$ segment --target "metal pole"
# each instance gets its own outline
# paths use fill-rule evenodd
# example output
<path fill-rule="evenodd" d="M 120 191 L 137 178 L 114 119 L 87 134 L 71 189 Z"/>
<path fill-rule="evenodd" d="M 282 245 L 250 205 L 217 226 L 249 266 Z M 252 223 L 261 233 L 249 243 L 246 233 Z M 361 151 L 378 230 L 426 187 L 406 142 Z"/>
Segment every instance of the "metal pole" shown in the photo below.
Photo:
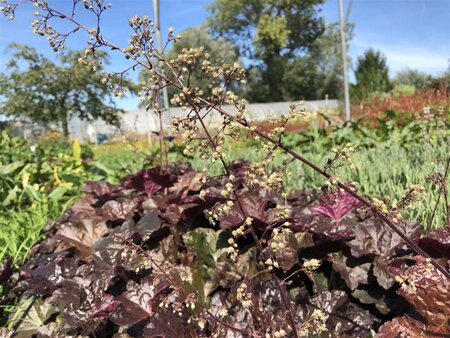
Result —
<path fill-rule="evenodd" d="M 162 52 L 162 44 L 160 26 L 159 0 L 153 0 L 153 4 L 155 20 L 154 19 L 156 33 L 157 43 L 158 52 L 161 56 Z M 168 119 L 167 123 L 170 123 L 170 111 L 168 93 L 166 85 L 163 89 L 163 95 L 164 107 L 167 113 Z M 163 68 L 160 62 L 159 67 L 160 74 L 164 76 L 164 72 Z"/>
<path fill-rule="evenodd" d="M 343 4 L 343 0 L 339 0 L 340 25 L 341 38 L 342 54 L 343 69 L 344 83 L 344 98 L 345 116 L 346 122 L 349 122 L 351 118 L 350 109 L 349 87 L 348 78 L 347 54 L 346 47 L 346 22 L 344 15 Z"/>
<path fill-rule="evenodd" d="M 349 16 L 351 11 L 352 3 L 354 1 L 350 0 L 349 0 L 347 5 L 347 9 L 345 17 L 345 23 L 348 23 Z"/>

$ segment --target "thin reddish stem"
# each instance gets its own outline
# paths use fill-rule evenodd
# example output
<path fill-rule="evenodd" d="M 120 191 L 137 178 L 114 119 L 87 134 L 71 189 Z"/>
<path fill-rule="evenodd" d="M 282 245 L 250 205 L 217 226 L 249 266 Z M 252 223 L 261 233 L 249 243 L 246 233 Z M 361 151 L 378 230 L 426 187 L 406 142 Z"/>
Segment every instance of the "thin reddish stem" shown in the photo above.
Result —
<path fill-rule="evenodd" d="M 371 209 L 375 216 L 379 217 L 383 222 L 387 224 L 389 228 L 397 234 L 412 249 L 417 253 L 429 259 L 434 266 L 450 280 L 450 273 L 409 238 L 391 221 L 382 213 L 372 205 L 372 203 L 368 201 L 360 195 L 344 184 L 337 182 L 336 185 L 351 195 L 363 204 Z M 302 162 L 320 174 L 328 179 L 332 176 L 319 167 L 285 145 L 262 132 L 258 130 L 251 130 L 249 124 L 247 121 L 239 119 L 227 112 L 220 107 L 215 106 L 214 109 L 222 115 L 227 117 L 252 131 L 251 132 L 255 134 L 275 145 L 296 159 Z M 210 106 L 211 104 L 207 101 L 203 99 L 199 99 L 205 104 Z"/>

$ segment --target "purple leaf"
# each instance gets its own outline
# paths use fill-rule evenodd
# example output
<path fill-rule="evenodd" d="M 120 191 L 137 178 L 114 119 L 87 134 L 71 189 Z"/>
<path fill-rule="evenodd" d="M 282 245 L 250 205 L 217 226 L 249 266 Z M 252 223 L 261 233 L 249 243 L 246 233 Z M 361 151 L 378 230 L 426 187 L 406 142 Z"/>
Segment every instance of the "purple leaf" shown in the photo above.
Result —
<path fill-rule="evenodd" d="M 159 167 L 151 169 L 145 169 L 135 174 L 130 175 L 123 178 L 123 185 L 127 188 L 134 189 L 140 191 L 144 191 L 150 196 L 163 188 L 170 187 L 176 182 L 177 178 L 174 174 L 168 172 L 164 173 L 160 173 L 161 169 Z"/>
<path fill-rule="evenodd" d="M 430 255 L 434 258 L 445 258 L 450 259 L 450 227 L 442 227 L 444 228 L 437 229 L 428 234 L 427 236 L 423 237 L 418 240 L 418 245 Z"/>
<path fill-rule="evenodd" d="M 417 320 L 411 318 L 407 316 L 400 316 L 402 317 L 397 317 L 390 321 L 384 323 L 380 328 L 378 332 L 375 336 L 375 338 L 382 338 L 405 337 L 418 337 L 424 338 L 428 336 L 423 335 L 425 328 L 425 324 Z M 438 335 L 434 337 L 439 337 Z M 444 335 L 440 337 L 445 337 Z"/>
<path fill-rule="evenodd" d="M 307 231 L 312 234 L 315 242 L 345 241 L 355 238 L 352 229 L 354 225 L 346 220 L 346 222 L 335 223 L 333 220 L 328 217 L 323 216 L 299 215 L 301 216 L 295 215 L 294 220 L 293 230 L 303 232 Z"/>
<path fill-rule="evenodd" d="M 137 205 L 136 201 L 132 199 L 126 200 L 112 200 L 108 201 L 100 208 L 100 212 L 104 220 L 124 220 L 128 217 L 133 215 L 134 210 L 135 210 Z"/>
<path fill-rule="evenodd" d="M 13 272 L 12 262 L 12 258 L 10 257 L 5 260 L 4 260 L 0 266 L 0 283 L 5 283 L 11 276 Z"/>
<path fill-rule="evenodd" d="M 119 190 L 120 190 L 120 186 L 108 183 L 109 182 L 99 181 L 88 181 L 85 186 L 85 187 L 80 190 L 85 193 L 90 194 L 98 198 L 99 198 L 105 195 L 108 195 Z"/>
<path fill-rule="evenodd" d="M 428 262 L 423 257 L 419 256 L 415 265 L 404 271 L 403 278 L 407 278 L 404 283 L 405 286 L 399 289 L 399 294 L 403 296 L 408 302 L 412 304 L 419 313 L 425 318 L 426 324 L 426 330 L 430 336 L 433 334 L 448 334 L 450 331 L 450 282 L 442 273 L 438 271 Z"/>
<path fill-rule="evenodd" d="M 355 257 L 360 257 L 366 255 L 379 255 L 385 257 L 389 257 L 395 253 L 395 249 L 404 244 L 404 242 L 398 234 L 394 233 L 380 218 L 372 217 L 367 219 L 363 222 L 359 222 L 353 229 L 355 236 L 353 240 L 349 242 L 352 252 Z M 417 238 L 421 232 L 421 228 L 419 224 L 411 221 L 407 221 L 402 219 L 395 224 L 401 232 L 411 239 Z"/>
<path fill-rule="evenodd" d="M 279 201 L 271 190 L 265 189 L 258 190 L 254 189 L 252 190 L 242 190 L 235 192 L 239 195 L 240 203 L 235 203 L 235 204 L 228 213 L 219 217 L 220 225 L 221 229 L 231 229 L 240 226 L 244 221 L 246 216 L 254 218 L 253 227 L 263 229 L 265 229 L 268 224 L 272 224 L 281 220 L 276 214 L 276 209 L 274 208 L 278 203 Z M 241 206 L 244 212 L 243 214 Z"/>
<path fill-rule="evenodd" d="M 103 318 L 109 316 L 121 305 L 121 301 L 117 300 L 115 300 L 113 296 L 106 294 L 105 293 L 103 301 L 100 306 L 92 311 L 91 316 L 93 318 Z"/>
<path fill-rule="evenodd" d="M 368 272 L 372 263 L 358 260 L 353 257 L 347 257 L 340 252 L 331 255 L 331 260 L 333 265 L 333 269 L 340 274 L 341 278 L 345 281 L 347 285 L 352 291 L 357 288 L 361 284 L 368 284 Z"/>
<path fill-rule="evenodd" d="M 329 335 L 323 335 L 323 337 L 355 337 L 362 338 L 368 337 L 370 330 L 377 319 L 367 311 L 364 310 L 357 305 L 351 302 L 345 292 L 336 290 L 329 291 L 325 290 L 320 290 L 311 300 L 311 305 L 310 310 L 319 309 L 323 311 L 328 317 L 326 321 L 326 332 Z"/>
<path fill-rule="evenodd" d="M 360 201 L 347 192 L 341 189 L 336 192 L 332 192 L 324 193 L 320 198 L 318 204 L 314 206 L 311 210 L 313 215 L 330 217 L 336 221 L 339 221 L 350 212 L 357 208 L 357 207 L 361 205 Z"/>
<path fill-rule="evenodd" d="M 118 325 L 122 325 L 131 326 L 153 315 L 153 311 L 152 308 L 156 301 L 158 292 L 154 286 L 152 285 L 150 281 L 144 281 L 140 284 L 130 281 L 127 286 L 127 291 L 120 295 L 117 299 L 120 304 L 110 317 L 111 320 Z"/>
<path fill-rule="evenodd" d="M 175 314 L 171 313 L 164 312 L 159 312 L 152 317 L 149 324 L 145 327 L 144 332 L 144 337 L 153 337 L 176 338 L 181 338 L 185 337 L 185 326 L 181 318 Z"/>

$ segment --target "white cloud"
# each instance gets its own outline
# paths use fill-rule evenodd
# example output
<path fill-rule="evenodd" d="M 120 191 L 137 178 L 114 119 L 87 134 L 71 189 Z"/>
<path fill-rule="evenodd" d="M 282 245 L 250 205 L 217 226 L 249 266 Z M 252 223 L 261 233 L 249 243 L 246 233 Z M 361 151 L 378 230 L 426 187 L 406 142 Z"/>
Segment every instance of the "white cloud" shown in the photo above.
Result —
<path fill-rule="evenodd" d="M 361 56 L 367 48 L 372 48 L 381 51 L 386 57 L 391 74 L 395 75 L 399 71 L 406 68 L 417 69 L 421 71 L 435 75 L 440 74 L 449 67 L 450 51 L 446 52 L 442 49 L 431 49 L 424 47 L 398 44 L 394 45 L 390 45 L 381 43 L 369 43 L 368 40 L 355 39 L 354 41 L 350 42 L 351 46 L 351 55 L 354 61 L 356 61 L 357 56 Z"/>
<path fill-rule="evenodd" d="M 392 49 L 385 50 L 385 54 L 392 72 L 395 73 L 402 69 L 407 68 L 417 69 L 434 74 L 445 71 L 448 65 L 448 55 L 435 53 L 432 51 L 417 49 L 398 50 Z"/>

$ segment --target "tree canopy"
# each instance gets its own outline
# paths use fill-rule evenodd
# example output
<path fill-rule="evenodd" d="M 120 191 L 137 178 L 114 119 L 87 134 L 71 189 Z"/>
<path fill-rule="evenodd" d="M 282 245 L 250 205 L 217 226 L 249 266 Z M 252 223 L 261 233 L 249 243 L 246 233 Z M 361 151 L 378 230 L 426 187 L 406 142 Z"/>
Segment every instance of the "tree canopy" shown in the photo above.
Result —
<path fill-rule="evenodd" d="M 424 89 L 428 88 L 432 85 L 433 81 L 433 77 L 429 74 L 420 71 L 415 69 L 407 68 L 397 73 L 395 79 L 395 84 L 400 85 L 406 85 L 414 87 L 416 89 Z"/>
<path fill-rule="evenodd" d="M 250 79 L 257 82 L 253 86 L 259 90 L 253 92 L 252 101 L 276 101 L 284 99 L 283 90 L 283 79 L 289 68 L 289 62 L 297 59 L 309 51 L 315 42 L 325 32 L 325 24 L 324 19 L 317 16 L 318 11 L 317 5 L 324 3 L 324 0 L 305 0 L 301 1 L 291 0 L 274 1 L 270 0 L 214 0 L 209 8 L 211 14 L 208 24 L 213 33 L 235 43 L 239 48 L 242 55 L 254 62 L 250 70 Z"/>
<path fill-rule="evenodd" d="M 311 46 L 308 54 L 288 62 L 286 68 L 283 79 L 283 100 L 307 99 L 312 100 L 317 99 L 323 99 L 327 96 L 331 98 L 337 98 L 341 96 L 343 85 L 343 77 L 342 54 L 340 36 L 339 24 L 333 23 L 327 25 L 325 31 Z M 352 39 L 353 25 L 349 24 L 347 28 L 347 38 Z"/>
<path fill-rule="evenodd" d="M 367 49 L 362 57 L 358 57 L 355 72 L 356 84 L 353 88 L 353 94 L 356 99 L 362 99 L 368 97 L 373 94 L 388 92 L 392 87 L 389 77 L 389 70 L 387 65 L 386 58 L 381 52 L 371 49 Z"/>
<path fill-rule="evenodd" d="M 25 45 L 15 44 L 10 46 L 13 51 L 11 60 L 7 64 L 8 74 L 0 74 L 0 111 L 3 115 L 18 117 L 26 117 L 35 122 L 46 123 L 60 122 L 66 136 L 68 135 L 68 122 L 71 116 L 77 116 L 84 120 L 102 119 L 113 124 L 117 123 L 119 110 L 115 107 L 109 84 L 104 80 L 100 68 L 95 71 L 83 65 L 79 64 L 78 60 L 82 52 L 68 50 L 58 55 L 57 64 L 39 53 L 35 49 Z M 107 55 L 101 52 L 99 56 L 103 63 L 107 62 Z"/>

